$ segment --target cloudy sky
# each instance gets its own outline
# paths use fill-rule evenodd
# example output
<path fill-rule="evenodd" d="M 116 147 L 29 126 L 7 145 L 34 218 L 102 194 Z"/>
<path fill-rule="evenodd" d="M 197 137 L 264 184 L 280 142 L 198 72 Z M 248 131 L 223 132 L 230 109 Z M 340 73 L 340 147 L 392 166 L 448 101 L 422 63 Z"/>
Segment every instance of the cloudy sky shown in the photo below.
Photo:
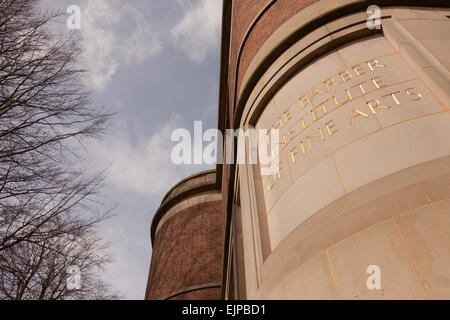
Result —
<path fill-rule="evenodd" d="M 217 114 L 221 13 L 221 0 L 41 0 L 43 7 L 65 11 L 71 4 L 81 7 L 81 34 L 85 51 L 82 62 L 92 72 L 85 80 L 92 93 L 94 103 L 116 113 L 109 134 L 103 141 L 90 144 L 87 149 L 91 164 L 97 168 L 107 168 L 108 175 L 103 201 L 109 204 L 116 204 L 115 217 L 105 224 L 101 232 L 110 243 L 116 261 L 105 270 L 104 278 L 129 299 L 143 299 L 151 255 L 150 230 L 151 220 L 163 196 L 174 183 L 191 174 L 209 168 L 202 166 L 174 166 L 170 160 L 170 151 L 174 144 L 170 139 L 172 131 L 177 128 L 185 128 L 192 132 L 194 121 L 201 120 L 205 129 L 217 127 Z"/>

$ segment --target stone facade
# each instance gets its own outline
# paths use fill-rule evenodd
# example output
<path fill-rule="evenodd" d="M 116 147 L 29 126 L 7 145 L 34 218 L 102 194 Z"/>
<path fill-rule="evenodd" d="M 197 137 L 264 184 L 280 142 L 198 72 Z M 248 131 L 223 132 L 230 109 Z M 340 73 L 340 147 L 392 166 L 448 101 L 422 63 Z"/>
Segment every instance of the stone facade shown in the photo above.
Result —
<path fill-rule="evenodd" d="M 228 195 L 226 213 L 229 219 L 231 252 L 226 252 L 227 266 L 224 287 L 224 298 L 271 299 L 449 299 L 449 271 L 450 217 L 448 208 L 450 163 L 450 75 L 449 70 L 450 10 L 441 2 L 415 2 L 418 7 L 410 8 L 400 1 L 381 2 L 381 29 L 369 29 L 366 24 L 368 16 L 366 9 L 371 3 L 364 1 L 280 1 L 233 2 L 231 42 L 227 87 L 229 96 L 223 100 L 222 110 L 230 113 L 230 121 L 225 127 L 248 129 L 280 129 L 280 163 L 276 175 L 262 176 L 258 165 L 229 166 L 229 180 L 223 185 Z M 380 283 L 372 288 L 368 282 L 375 267 Z M 242 26 L 235 20 L 242 16 Z"/>
<path fill-rule="evenodd" d="M 224 1 L 218 129 L 280 129 L 280 162 L 275 175 L 263 176 L 259 165 L 217 165 L 216 191 L 210 191 L 222 197 L 214 202 L 189 193 L 190 202 L 171 191 L 152 225 L 154 253 L 146 298 L 202 299 L 206 297 L 235 299 L 450 299 L 450 101 L 450 9 L 447 1 L 412 1 L 318 0 L 254 0 Z M 367 28 L 367 7 L 376 4 L 381 8 L 380 28 Z M 197 258 L 174 259 L 183 253 L 205 258 L 204 266 L 195 266 Z M 201 232 L 190 227 L 191 221 L 201 225 Z"/>

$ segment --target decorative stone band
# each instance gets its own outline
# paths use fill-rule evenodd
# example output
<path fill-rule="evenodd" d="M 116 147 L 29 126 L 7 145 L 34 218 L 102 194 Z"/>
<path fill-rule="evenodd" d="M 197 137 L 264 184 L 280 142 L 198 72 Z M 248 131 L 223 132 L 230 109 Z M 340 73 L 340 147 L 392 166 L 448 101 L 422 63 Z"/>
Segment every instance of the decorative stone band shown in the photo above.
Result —
<path fill-rule="evenodd" d="M 155 236 L 161 221 L 170 210 L 172 208 L 183 201 L 193 197 L 210 193 L 220 193 L 220 186 L 217 182 L 215 170 L 208 170 L 210 171 L 201 172 L 184 179 L 170 189 L 164 198 L 152 221 L 151 230 L 151 239 L 153 244 Z M 218 200 L 215 198 L 211 199 L 208 195 L 204 202 Z"/>
<path fill-rule="evenodd" d="M 169 300 L 181 295 L 195 291 L 203 290 L 207 289 L 220 288 L 221 286 L 221 282 L 216 282 L 214 283 L 210 283 L 187 287 L 179 290 L 177 290 L 161 298 L 161 300 Z"/>

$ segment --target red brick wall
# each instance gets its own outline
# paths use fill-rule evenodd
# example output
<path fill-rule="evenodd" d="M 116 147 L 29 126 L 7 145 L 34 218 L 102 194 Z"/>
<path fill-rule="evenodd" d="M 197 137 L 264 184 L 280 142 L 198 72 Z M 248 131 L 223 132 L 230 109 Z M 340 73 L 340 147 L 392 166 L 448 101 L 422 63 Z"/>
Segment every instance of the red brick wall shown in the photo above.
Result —
<path fill-rule="evenodd" d="M 153 252 L 146 294 L 146 299 L 160 299 L 185 288 L 213 283 L 219 283 L 222 279 L 224 227 L 222 214 L 221 201 L 215 201 L 196 205 L 179 212 L 163 224 L 156 234 L 153 246 Z M 175 297 L 175 299 L 203 299 L 207 297 L 211 299 L 221 299 L 220 288 L 208 288 L 194 291 Z"/>

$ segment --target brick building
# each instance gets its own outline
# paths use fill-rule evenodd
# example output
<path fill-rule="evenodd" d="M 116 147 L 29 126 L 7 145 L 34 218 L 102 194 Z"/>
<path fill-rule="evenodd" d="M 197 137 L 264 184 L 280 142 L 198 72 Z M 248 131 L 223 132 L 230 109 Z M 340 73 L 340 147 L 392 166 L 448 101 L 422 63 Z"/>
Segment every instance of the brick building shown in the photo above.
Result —
<path fill-rule="evenodd" d="M 145 299 L 450 299 L 450 121 L 450 2 L 444 1 L 291 0 L 224 0 L 223 15 L 218 127 L 222 132 L 230 128 L 279 130 L 281 139 L 277 174 L 262 175 L 260 165 L 218 165 L 215 171 L 200 173 L 181 182 L 168 193 L 157 212 L 151 226 L 153 254 Z M 380 25 L 372 24 L 378 11 L 367 11 L 373 4 L 380 8 Z"/>

